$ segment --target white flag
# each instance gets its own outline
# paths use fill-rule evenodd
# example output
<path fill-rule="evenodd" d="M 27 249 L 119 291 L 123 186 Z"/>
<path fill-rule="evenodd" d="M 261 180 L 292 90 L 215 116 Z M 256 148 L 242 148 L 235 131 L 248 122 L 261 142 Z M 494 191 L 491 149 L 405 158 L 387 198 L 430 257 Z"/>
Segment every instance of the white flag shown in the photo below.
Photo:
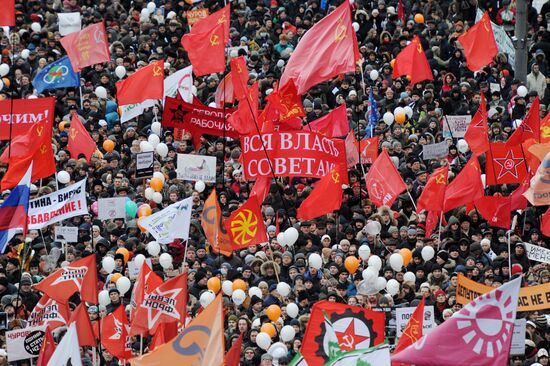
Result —
<path fill-rule="evenodd" d="M 193 83 L 192 70 L 192 65 L 180 70 L 164 79 L 164 96 L 172 97 L 176 97 L 176 93 L 178 92 L 184 101 L 188 103 L 192 103 L 192 97 L 193 99 L 192 90 Z"/>
<path fill-rule="evenodd" d="M 189 230 L 191 218 L 192 204 L 192 197 L 191 197 L 175 203 L 152 215 L 146 217 L 140 221 L 140 225 L 144 228 L 161 244 L 170 244 L 174 239 L 179 238 L 187 241 L 189 234 Z"/>
<path fill-rule="evenodd" d="M 152 107 L 156 104 L 156 100 L 146 100 L 140 103 L 125 105 L 120 106 L 121 114 L 121 123 L 128 121 L 142 114 L 146 108 Z"/>
<path fill-rule="evenodd" d="M 78 338 L 76 327 L 76 323 L 74 321 L 68 328 L 68 330 L 57 347 L 51 358 L 48 363 L 48 366 L 81 366 L 82 363 Z"/>
<path fill-rule="evenodd" d="M 70 13 L 58 13 L 59 25 L 58 23 L 60 35 L 64 36 L 74 32 L 77 32 L 81 30 L 81 16 L 79 12 L 74 12 Z"/>

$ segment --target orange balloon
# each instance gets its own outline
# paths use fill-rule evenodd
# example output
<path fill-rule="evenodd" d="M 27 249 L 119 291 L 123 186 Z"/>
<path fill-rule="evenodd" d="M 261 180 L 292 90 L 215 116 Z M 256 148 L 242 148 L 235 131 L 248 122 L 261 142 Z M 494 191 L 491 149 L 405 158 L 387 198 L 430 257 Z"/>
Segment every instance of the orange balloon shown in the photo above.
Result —
<path fill-rule="evenodd" d="M 352 274 L 354 274 L 357 270 L 359 266 L 359 261 L 356 257 L 352 256 L 350 256 L 345 259 L 345 268 Z"/>
<path fill-rule="evenodd" d="M 417 13 L 414 17 L 414 21 L 419 24 L 423 24 L 425 20 L 423 15 L 419 13 Z"/>
<path fill-rule="evenodd" d="M 124 257 L 124 262 L 127 263 L 129 259 L 130 254 L 128 250 L 125 248 L 120 248 L 116 250 L 116 254 L 122 254 Z"/>
<path fill-rule="evenodd" d="M 278 305 L 272 304 L 274 305 L 270 305 L 266 310 L 266 314 L 271 321 L 275 321 L 280 318 L 281 314 L 281 309 Z"/>
<path fill-rule="evenodd" d="M 402 248 L 400 251 L 400 253 L 403 258 L 404 266 L 407 266 L 412 258 L 412 252 L 407 248 Z"/>
<path fill-rule="evenodd" d="M 269 337 L 274 337 L 276 334 L 276 330 L 274 325 L 270 323 L 265 323 L 261 326 L 260 331 L 263 332 L 264 332 L 271 336 Z"/>
<path fill-rule="evenodd" d="M 61 121 L 58 126 L 59 131 L 61 132 L 65 130 L 65 127 L 66 121 Z"/>
<path fill-rule="evenodd" d="M 393 59 L 390 61 L 390 65 L 393 69 L 394 67 L 394 65 L 396 61 L 397 60 Z"/>
<path fill-rule="evenodd" d="M 122 274 L 120 273 L 114 273 L 111 277 L 111 281 L 112 283 L 116 283 L 118 279 L 122 277 Z"/>
<path fill-rule="evenodd" d="M 221 288 L 221 282 L 219 278 L 217 277 L 212 277 L 208 280 L 207 285 L 208 289 L 213 292 L 217 294 Z"/>
<path fill-rule="evenodd" d="M 140 223 L 141 220 L 145 219 L 145 217 L 139 217 L 137 221 L 137 225 L 141 232 L 143 233 L 147 232 L 147 229 L 143 227 Z"/>
<path fill-rule="evenodd" d="M 406 118 L 406 114 L 404 113 L 399 113 L 395 115 L 395 121 L 399 124 L 403 124 L 405 122 Z"/>
<path fill-rule="evenodd" d="M 11 84 L 11 83 L 10 79 L 6 78 L 2 78 L 2 81 L 5 87 L 9 88 Z"/>
<path fill-rule="evenodd" d="M 140 206 L 138 210 L 138 218 L 150 216 L 152 214 L 152 210 L 150 206 L 148 204 L 144 204 Z"/>
<path fill-rule="evenodd" d="M 245 281 L 241 279 L 236 279 L 235 281 L 234 279 L 232 286 L 232 290 L 234 291 L 238 289 L 245 291 L 247 290 L 247 285 Z"/>
<path fill-rule="evenodd" d="M 161 179 L 155 177 L 150 180 L 150 186 L 155 192 L 159 192 L 161 191 L 163 187 L 163 183 Z"/>
<path fill-rule="evenodd" d="M 115 142 L 109 139 L 108 139 L 103 142 L 103 149 L 107 152 L 109 153 L 113 151 L 115 147 Z"/>

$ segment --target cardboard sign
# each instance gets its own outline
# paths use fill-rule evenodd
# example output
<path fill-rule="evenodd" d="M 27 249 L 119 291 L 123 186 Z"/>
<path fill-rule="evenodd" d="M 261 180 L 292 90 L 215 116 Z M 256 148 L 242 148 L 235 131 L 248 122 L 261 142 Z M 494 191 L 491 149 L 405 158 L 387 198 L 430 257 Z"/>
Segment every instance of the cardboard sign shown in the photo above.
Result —
<path fill-rule="evenodd" d="M 398 338 L 402 336 L 403 331 L 413 313 L 416 308 L 414 307 L 406 307 L 404 308 L 396 308 L 396 335 Z M 425 306 L 424 310 L 423 329 L 423 335 L 427 334 L 436 327 L 435 319 L 434 314 L 434 307 L 430 305 L 431 306 Z"/>
<path fill-rule="evenodd" d="M 152 177 L 153 175 L 154 152 L 153 151 L 149 152 L 142 152 L 136 154 L 136 178 L 145 178 Z"/>
<path fill-rule="evenodd" d="M 38 357 L 42 344 L 43 339 L 45 334 L 46 326 L 39 327 L 33 327 L 15 330 L 6 332 L 7 350 L 9 362 L 25 359 L 29 359 Z"/>
<path fill-rule="evenodd" d="M 112 198 L 104 198 L 98 200 L 98 218 L 101 220 L 106 220 L 118 218 L 126 218 L 126 210 L 125 205 L 126 201 L 126 197 L 114 197 Z"/>
<path fill-rule="evenodd" d="M 201 180 L 208 183 L 215 183 L 216 179 L 216 157 L 212 156 L 185 154 L 178 154 L 177 161 L 177 179 L 196 181 Z"/>
<path fill-rule="evenodd" d="M 423 145 L 423 149 L 422 154 L 423 160 L 428 160 L 435 159 L 447 156 L 448 155 L 449 147 L 447 141 L 441 141 L 443 142 L 433 144 L 425 145 Z"/>
<path fill-rule="evenodd" d="M 514 327 L 511 344 L 510 355 L 524 355 L 525 351 L 525 342 L 526 322 L 526 318 L 520 319 L 515 319 L 514 323 Z"/>
<path fill-rule="evenodd" d="M 539 246 L 526 243 L 524 243 L 527 252 L 527 256 L 530 260 L 534 260 L 540 262 L 546 263 L 550 263 L 550 250 Z"/>
<path fill-rule="evenodd" d="M 470 123 L 472 117 L 469 115 L 460 115 L 456 116 L 448 116 L 444 117 L 443 122 L 443 136 L 446 138 L 450 137 L 457 138 L 463 138 Z"/>
<path fill-rule="evenodd" d="M 188 24 L 192 26 L 192 25 L 205 18 L 209 15 L 209 10 L 206 8 L 202 8 L 200 9 L 196 9 L 190 10 L 186 12 Z"/>
<path fill-rule="evenodd" d="M 56 226 L 55 229 L 55 241 L 59 241 L 63 242 L 74 243 L 78 242 L 78 227 L 70 227 Z"/>

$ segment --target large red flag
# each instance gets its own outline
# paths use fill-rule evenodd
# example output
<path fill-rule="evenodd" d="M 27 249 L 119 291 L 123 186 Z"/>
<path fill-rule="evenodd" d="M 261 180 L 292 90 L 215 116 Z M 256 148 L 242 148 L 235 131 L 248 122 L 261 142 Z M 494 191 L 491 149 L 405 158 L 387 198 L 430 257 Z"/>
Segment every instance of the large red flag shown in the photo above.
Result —
<path fill-rule="evenodd" d="M 28 321 L 28 326 L 32 327 L 46 325 L 52 330 L 54 330 L 61 326 L 67 325 L 70 318 L 70 310 L 68 304 L 61 304 L 52 299 L 46 294 L 44 294 L 30 314 Z"/>
<path fill-rule="evenodd" d="M 164 95 L 164 60 L 159 60 L 141 68 L 127 78 L 116 83 L 117 91 L 117 98 L 119 105 L 127 105 L 140 103 L 146 100 L 156 100 L 163 99 Z"/>
<path fill-rule="evenodd" d="M 39 355 L 36 366 L 47 366 L 56 348 L 55 342 L 49 326 L 46 329 L 40 350 Z"/>
<path fill-rule="evenodd" d="M 282 88 L 290 79 L 293 79 L 301 96 L 314 85 L 342 74 L 356 72 L 356 62 L 360 57 L 355 31 L 352 25 L 350 4 L 346 1 L 334 11 L 313 26 L 302 38 L 289 60 L 281 77 L 280 84 Z"/>
<path fill-rule="evenodd" d="M 349 126 L 347 116 L 347 108 L 346 104 L 342 104 L 342 105 L 336 108 L 326 115 L 320 118 L 309 123 L 309 128 L 313 131 L 317 132 L 324 135 L 328 137 L 339 137 L 347 135 L 349 131 Z"/>
<path fill-rule="evenodd" d="M 443 219 L 440 225 L 444 225 L 444 218 L 441 214 L 441 211 L 428 211 L 426 216 L 425 227 L 425 236 L 426 238 L 430 237 L 437 226 L 440 220 Z M 419 211 L 421 210 L 416 210 Z"/>
<path fill-rule="evenodd" d="M 94 304 L 98 304 L 97 295 L 97 283 L 98 285 L 96 262 L 96 255 L 94 254 L 71 263 L 66 266 L 59 269 L 34 286 L 35 289 L 47 294 L 53 299 L 60 303 L 66 304 L 68 300 L 75 292 L 79 291 L 83 301 Z"/>
<path fill-rule="evenodd" d="M 498 47 L 495 40 L 490 18 L 489 17 L 489 13 L 486 11 L 480 20 L 465 33 L 458 37 L 458 41 L 463 47 L 468 68 L 473 71 L 477 71 L 481 69 L 492 62 L 493 58 L 498 54 Z"/>
<path fill-rule="evenodd" d="M 393 68 L 392 78 L 394 79 L 402 76 L 406 76 L 411 78 L 410 80 L 411 84 L 415 84 L 425 80 L 433 80 L 433 76 L 431 68 L 425 54 L 419 37 L 415 36 L 409 45 L 408 45 L 396 56 Z"/>
<path fill-rule="evenodd" d="M 259 88 L 258 90 L 259 85 L 257 81 L 248 89 L 248 91 L 245 98 L 240 100 L 237 110 L 228 119 L 229 124 L 241 135 L 246 135 L 257 132 L 256 129 L 256 124 L 258 120 Z M 261 125 L 257 127 L 261 129 Z"/>
<path fill-rule="evenodd" d="M 184 47 L 193 66 L 193 73 L 198 76 L 224 71 L 226 66 L 224 32 L 225 28 L 223 24 L 219 24 L 208 30 L 202 33 L 189 33 L 184 35 L 181 40 L 182 47 Z"/>
<path fill-rule="evenodd" d="M 510 148 L 513 146 L 518 145 L 530 138 L 534 139 L 538 142 L 540 142 L 540 103 L 538 95 L 533 102 L 524 119 L 520 126 L 515 130 L 509 138 L 506 143 L 506 148 Z"/>
<path fill-rule="evenodd" d="M 237 366 L 239 365 L 241 353 L 243 338 L 244 333 L 241 333 L 239 337 L 235 343 L 234 343 L 226 354 L 225 357 L 225 362 L 224 366 Z"/>
<path fill-rule="evenodd" d="M 406 186 L 402 178 L 394 164 L 390 158 L 386 150 L 385 149 L 371 166 L 365 178 L 365 180 L 370 200 L 376 205 L 380 206 L 384 205 L 391 206 L 402 191 L 406 190 Z"/>
<path fill-rule="evenodd" d="M 301 204 L 297 211 L 297 218 L 304 220 L 309 220 L 332 212 L 339 209 L 342 203 L 342 184 L 347 184 L 347 172 L 346 167 L 339 165 L 341 166 L 336 166 L 324 177 L 316 183 L 314 188 L 306 199 Z"/>
<path fill-rule="evenodd" d="M 490 226 L 498 227 L 507 229 L 510 228 L 511 220 L 510 211 L 511 213 L 511 196 L 504 197 L 500 196 L 485 196 L 480 198 L 479 198 L 474 202 L 475 206 L 480 213 L 488 222 Z"/>
<path fill-rule="evenodd" d="M 542 217 L 541 224 L 541 231 L 545 236 L 550 237 L 550 208 L 549 208 Z"/>
<path fill-rule="evenodd" d="M 271 186 L 272 178 L 271 176 L 262 176 L 257 178 L 253 187 L 250 193 L 250 195 L 256 195 L 259 203 L 263 203 L 269 192 Z"/>
<path fill-rule="evenodd" d="M 130 315 L 132 320 L 135 319 L 137 310 L 139 306 L 143 301 L 146 296 L 163 283 L 163 280 L 156 273 L 152 271 L 147 262 L 144 261 L 135 283 L 130 303 L 131 307 Z M 130 332 L 131 336 L 139 334 L 146 334 L 148 330 L 147 328 L 139 328 L 139 322 L 132 322 Z"/>
<path fill-rule="evenodd" d="M 435 211 L 442 211 L 444 206 L 445 192 L 448 181 L 448 165 L 434 170 L 426 184 L 417 202 L 417 212 L 421 212 L 422 210 Z"/>
<path fill-rule="evenodd" d="M 394 355 L 398 353 L 402 350 L 406 348 L 417 341 L 422 337 L 423 333 L 423 323 L 425 302 L 425 298 L 423 296 L 422 299 L 415 309 L 411 317 L 410 317 L 396 346 L 393 353 Z M 405 365 L 407 364 L 393 363 L 392 362 L 392 366 L 398 366 Z"/>
<path fill-rule="evenodd" d="M 232 77 L 231 73 L 228 73 L 221 81 L 216 90 L 215 95 L 214 93 L 216 106 L 218 108 L 223 108 L 223 104 L 233 104 L 235 99 L 234 94 L 234 89 Z"/>
<path fill-rule="evenodd" d="M 447 320 L 407 348 L 392 356 L 392 362 L 399 362 L 421 366 L 462 365 L 488 366 L 507 365 L 510 351 L 519 292 L 522 278 L 517 278 L 490 292 L 482 295 L 466 305 Z"/>
<path fill-rule="evenodd" d="M 89 26 L 80 31 L 72 33 L 60 39 L 60 42 L 66 51 L 74 70 L 78 72 L 85 67 L 99 63 L 108 62 L 111 60 L 108 43 L 104 23 L 100 22 Z M 141 88 L 144 90 L 148 88 Z"/>
<path fill-rule="evenodd" d="M 121 305 L 110 314 L 101 320 L 101 331 L 102 329 L 101 343 L 112 355 L 122 360 L 127 360 L 131 358 L 131 348 L 128 346 L 131 341 L 128 334 L 129 326 L 124 307 Z"/>
<path fill-rule="evenodd" d="M 249 74 L 244 56 L 239 56 L 241 57 L 232 58 L 230 62 L 232 80 L 233 82 L 233 88 L 235 97 L 240 101 L 245 99 L 247 95 Z"/>
<path fill-rule="evenodd" d="M 0 26 L 14 26 L 16 25 L 15 18 L 15 0 L 3 0 L 1 6 L 2 4 L 2 11 L 0 11 Z"/>
<path fill-rule="evenodd" d="M 234 250 L 239 250 L 249 246 L 267 242 L 268 240 L 266 229 L 261 212 L 257 196 L 253 195 L 240 207 L 231 214 L 225 223 L 225 227 L 232 241 Z"/>
<path fill-rule="evenodd" d="M 357 149 L 360 153 L 359 164 L 372 164 L 378 157 L 379 135 L 371 138 L 365 138 L 361 140 L 356 142 Z"/>
<path fill-rule="evenodd" d="M 272 108 L 265 108 L 268 112 L 266 117 L 270 119 L 277 120 L 284 123 L 290 129 L 301 129 L 301 121 L 298 117 L 305 116 L 305 112 L 294 81 L 291 78 L 283 87 L 278 90 L 273 92 L 265 99 L 269 101 Z"/>
<path fill-rule="evenodd" d="M 85 305 L 82 301 L 72 313 L 70 318 L 69 323 L 76 322 L 76 327 L 78 336 L 79 346 L 88 346 L 95 347 L 97 344 L 92 325 Z"/>
<path fill-rule="evenodd" d="M 73 159 L 77 159 L 80 154 L 84 155 L 89 162 L 93 153 L 97 150 L 97 146 L 95 142 L 91 137 L 86 129 L 81 122 L 77 114 L 75 113 L 72 118 L 69 130 L 69 138 L 67 147 L 70 152 Z"/>
<path fill-rule="evenodd" d="M 445 194 L 444 212 L 446 212 L 460 206 L 475 202 L 475 200 L 484 196 L 484 191 L 480 173 L 480 168 L 476 156 L 472 156 L 472 157 L 460 172 L 447 187 Z"/>
<path fill-rule="evenodd" d="M 481 93 L 481 101 L 478 109 L 467 128 L 464 138 L 467 142 L 471 150 L 474 154 L 479 155 L 485 152 L 489 149 L 488 130 L 487 118 L 486 101 L 483 93 Z"/>
<path fill-rule="evenodd" d="M 218 25 L 223 25 L 222 28 L 225 40 L 229 40 L 230 36 L 230 4 L 228 3 L 225 7 L 218 11 L 199 21 L 193 25 L 191 29 L 191 33 L 196 34 L 207 32 Z"/>
<path fill-rule="evenodd" d="M 517 145 L 509 148 L 506 147 L 504 143 L 491 143 L 490 148 L 486 156 L 486 177 L 487 185 L 507 184 L 512 183 L 518 183 L 522 182 L 527 174 L 527 167 L 523 155 L 521 145 Z"/>

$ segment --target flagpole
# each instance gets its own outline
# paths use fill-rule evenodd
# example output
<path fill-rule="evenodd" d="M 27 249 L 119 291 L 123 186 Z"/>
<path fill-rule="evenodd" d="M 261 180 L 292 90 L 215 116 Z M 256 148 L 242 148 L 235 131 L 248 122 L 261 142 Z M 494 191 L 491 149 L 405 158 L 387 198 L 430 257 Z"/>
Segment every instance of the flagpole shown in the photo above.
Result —
<path fill-rule="evenodd" d="M 447 127 L 448 127 L 450 135 L 453 140 L 453 144 L 455 139 L 454 137 L 449 123 L 446 115 L 445 114 L 444 118 L 446 122 Z M 461 169 L 460 159 L 460 155 L 458 155 L 457 160 L 458 168 Z"/>
<path fill-rule="evenodd" d="M 140 336 L 140 353 L 139 351 L 140 357 L 143 353 L 143 336 L 142 334 L 138 335 Z"/>
<path fill-rule="evenodd" d="M 406 190 L 408 195 L 411 200 L 412 203 L 416 213 L 417 209 L 417 208 L 413 198 L 408 189 L 408 187 Z"/>
<path fill-rule="evenodd" d="M 514 216 L 512 220 L 511 228 L 508 232 L 508 238 L 507 242 L 508 246 L 508 254 L 509 274 L 509 278 L 511 281 L 512 277 L 512 272 L 511 253 L 511 232 L 514 230 L 517 223 L 517 216 Z"/>
<path fill-rule="evenodd" d="M 439 223 L 438 238 L 438 243 L 437 248 L 439 252 L 441 237 L 442 226 L 443 214 L 443 210 L 441 210 L 440 215 Z"/>

